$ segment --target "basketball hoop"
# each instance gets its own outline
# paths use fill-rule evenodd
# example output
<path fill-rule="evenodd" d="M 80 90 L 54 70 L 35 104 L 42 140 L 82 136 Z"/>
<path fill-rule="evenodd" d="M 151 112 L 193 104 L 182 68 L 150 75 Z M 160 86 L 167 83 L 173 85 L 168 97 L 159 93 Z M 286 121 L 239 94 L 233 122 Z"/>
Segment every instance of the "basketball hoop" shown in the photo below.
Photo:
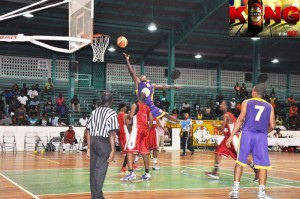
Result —
<path fill-rule="evenodd" d="M 97 35 L 93 35 L 93 40 L 91 44 L 93 49 L 93 62 L 104 62 L 104 54 L 106 49 L 107 49 L 109 42 L 109 37 L 108 35 L 96 34 Z"/>

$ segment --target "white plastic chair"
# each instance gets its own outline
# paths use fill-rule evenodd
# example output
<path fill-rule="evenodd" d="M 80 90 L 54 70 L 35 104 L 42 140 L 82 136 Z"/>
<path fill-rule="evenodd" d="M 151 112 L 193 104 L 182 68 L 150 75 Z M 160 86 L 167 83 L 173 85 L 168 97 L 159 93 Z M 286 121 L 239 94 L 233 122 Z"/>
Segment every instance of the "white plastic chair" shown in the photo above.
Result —
<path fill-rule="evenodd" d="M 7 149 L 11 149 L 13 152 L 17 152 L 17 148 L 16 143 L 15 133 L 10 131 L 4 131 L 3 134 L 3 141 L 2 150 L 3 152 L 7 150 Z"/>
<path fill-rule="evenodd" d="M 36 132 L 25 132 L 24 141 L 24 152 L 26 152 L 28 148 L 29 149 L 33 149 L 35 151 L 37 148 L 38 143 L 38 139 L 36 135 Z"/>
<path fill-rule="evenodd" d="M 56 147 L 59 152 L 60 152 L 60 151 L 62 148 L 62 140 L 61 136 L 59 132 L 52 132 L 50 133 L 49 142 L 51 143 Z M 55 138 L 59 138 L 60 139 L 55 139 Z"/>
<path fill-rule="evenodd" d="M 48 134 L 43 132 L 38 132 L 37 134 L 36 132 L 37 144 L 37 151 L 45 150 L 43 151 L 45 151 L 47 144 L 48 142 L 49 144 L 49 141 Z M 42 147 L 42 149 L 39 148 Z"/>

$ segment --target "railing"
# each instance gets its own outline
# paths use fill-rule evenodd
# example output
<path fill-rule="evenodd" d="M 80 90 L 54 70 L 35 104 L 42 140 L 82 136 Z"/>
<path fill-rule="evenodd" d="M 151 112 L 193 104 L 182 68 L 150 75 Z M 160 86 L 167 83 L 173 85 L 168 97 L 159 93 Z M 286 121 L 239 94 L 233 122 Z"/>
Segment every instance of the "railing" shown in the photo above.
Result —
<path fill-rule="evenodd" d="M 76 73 L 74 74 L 75 78 L 75 83 L 77 83 L 76 87 L 81 88 L 91 88 L 91 79 L 92 79 L 91 75 L 87 74 L 82 74 Z"/>

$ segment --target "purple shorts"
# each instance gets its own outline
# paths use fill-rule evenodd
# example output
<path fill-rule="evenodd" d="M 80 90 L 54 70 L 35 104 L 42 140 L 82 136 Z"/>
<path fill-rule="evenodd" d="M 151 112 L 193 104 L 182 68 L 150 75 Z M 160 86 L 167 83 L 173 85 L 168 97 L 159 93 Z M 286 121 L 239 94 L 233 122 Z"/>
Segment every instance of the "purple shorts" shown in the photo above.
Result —
<path fill-rule="evenodd" d="M 238 149 L 237 162 L 239 164 L 243 166 L 246 166 L 248 157 L 250 153 L 251 153 L 253 157 L 253 161 L 255 168 L 260 169 L 271 169 L 269 156 L 268 151 L 268 142 L 267 135 L 263 133 L 255 133 L 248 131 L 243 131 L 240 136 L 240 141 Z"/>
<path fill-rule="evenodd" d="M 158 119 L 162 117 L 167 113 L 163 111 L 157 107 L 153 104 L 152 104 L 148 107 L 150 107 L 150 110 L 153 117 Z"/>

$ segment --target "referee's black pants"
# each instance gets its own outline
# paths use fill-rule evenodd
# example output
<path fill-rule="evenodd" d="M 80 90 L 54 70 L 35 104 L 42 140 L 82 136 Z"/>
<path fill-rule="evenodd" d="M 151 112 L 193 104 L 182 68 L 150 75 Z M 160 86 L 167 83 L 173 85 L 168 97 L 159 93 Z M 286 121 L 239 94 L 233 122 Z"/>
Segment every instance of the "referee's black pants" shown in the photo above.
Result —
<path fill-rule="evenodd" d="M 91 198 L 94 199 L 104 199 L 102 189 L 106 175 L 108 166 L 108 160 L 111 150 L 109 139 L 96 136 L 91 136 L 90 153 L 90 180 Z"/>
<path fill-rule="evenodd" d="M 192 152 L 194 152 L 194 148 L 193 147 L 190 143 L 190 138 L 189 133 L 188 131 L 184 131 L 183 133 L 182 140 L 183 151 L 183 155 L 186 155 L 186 149 L 188 149 Z"/>

